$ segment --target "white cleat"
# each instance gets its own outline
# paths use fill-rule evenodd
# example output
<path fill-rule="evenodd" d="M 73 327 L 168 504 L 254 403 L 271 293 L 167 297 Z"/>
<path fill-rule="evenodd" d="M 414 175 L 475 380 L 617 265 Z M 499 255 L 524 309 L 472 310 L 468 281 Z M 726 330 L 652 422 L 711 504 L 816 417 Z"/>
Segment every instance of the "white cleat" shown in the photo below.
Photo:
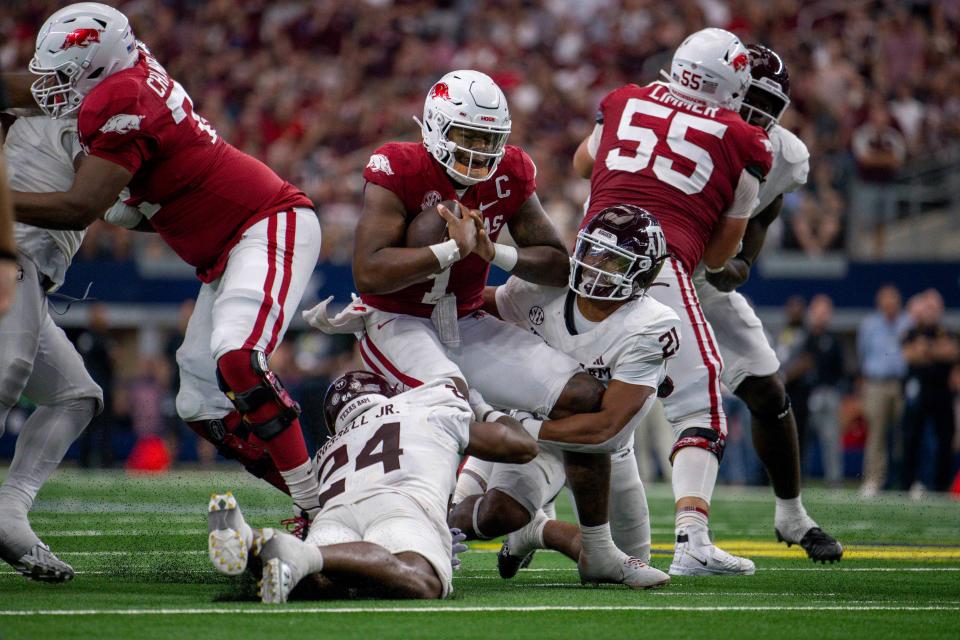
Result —
<path fill-rule="evenodd" d="M 708 532 L 705 528 L 699 530 L 695 529 L 681 530 L 677 537 L 674 558 L 669 570 L 669 575 L 686 576 L 729 575 L 753 575 L 755 571 L 755 565 L 751 560 L 733 555 L 717 547 L 710 541 Z"/>
<path fill-rule="evenodd" d="M 254 541 L 251 529 L 244 520 L 236 500 L 230 491 L 224 494 L 213 494 L 208 505 L 208 555 L 215 569 L 224 575 L 233 576 L 242 574 L 247 567 L 250 551 Z"/>
<path fill-rule="evenodd" d="M 582 584 L 599 584 L 604 583 L 623 584 L 633 589 L 652 589 L 667 585 L 670 581 L 669 575 L 645 563 L 638 558 L 625 555 L 622 561 L 603 568 L 590 566 L 584 560 L 582 552 L 578 564 L 578 569 Z"/>
<path fill-rule="evenodd" d="M 304 543 L 297 538 L 287 533 L 270 528 L 259 530 L 257 549 L 263 568 L 262 578 L 258 584 L 258 590 L 262 603 L 286 603 L 289 595 L 306 573 L 297 560 L 300 554 L 298 547 Z"/>
<path fill-rule="evenodd" d="M 72 567 L 58 558 L 45 543 L 39 542 L 32 547 L 28 552 L 15 561 L 10 563 L 21 575 L 36 581 L 57 583 L 71 581 L 74 577 L 75 573 Z"/>

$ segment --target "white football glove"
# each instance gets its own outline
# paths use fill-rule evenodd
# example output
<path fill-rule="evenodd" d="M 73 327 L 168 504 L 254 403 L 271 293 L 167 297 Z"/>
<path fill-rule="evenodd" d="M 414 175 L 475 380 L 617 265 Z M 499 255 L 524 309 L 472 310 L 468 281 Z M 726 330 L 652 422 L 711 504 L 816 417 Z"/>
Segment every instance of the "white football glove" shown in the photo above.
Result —
<path fill-rule="evenodd" d="M 312 308 L 302 312 L 302 316 L 309 325 L 327 334 L 363 333 L 365 327 L 363 317 L 373 312 L 372 308 L 364 304 L 356 294 L 351 294 L 352 300 L 342 311 L 332 318 L 328 316 L 327 308 L 333 299 L 332 295 Z"/>
<path fill-rule="evenodd" d="M 469 547 L 465 543 L 467 536 L 459 528 L 452 528 L 450 531 L 452 540 L 451 553 L 451 561 L 452 569 L 456 571 L 461 568 L 461 561 L 458 556 L 461 553 L 468 551 Z"/>

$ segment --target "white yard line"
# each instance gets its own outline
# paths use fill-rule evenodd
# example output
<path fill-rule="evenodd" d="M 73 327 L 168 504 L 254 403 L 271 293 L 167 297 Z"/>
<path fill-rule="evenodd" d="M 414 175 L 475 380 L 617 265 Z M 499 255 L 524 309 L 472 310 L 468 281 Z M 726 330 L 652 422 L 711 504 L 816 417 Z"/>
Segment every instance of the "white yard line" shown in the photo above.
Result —
<path fill-rule="evenodd" d="M 789 605 L 723 606 L 665 606 L 661 605 L 641 606 L 573 606 L 557 605 L 535 606 L 476 606 L 396 607 L 274 608 L 207 608 L 111 609 L 88 609 L 18 610 L 0 611 L 0 617 L 47 616 L 82 616 L 105 615 L 131 616 L 180 615 L 279 615 L 371 613 L 455 613 L 484 612 L 531 612 L 574 611 L 579 612 L 624 611 L 740 612 L 749 611 L 809 611 L 815 613 L 827 611 L 960 611 L 960 606 L 922 605 L 888 605 L 862 604 L 855 601 L 844 605 L 793 606 Z"/>

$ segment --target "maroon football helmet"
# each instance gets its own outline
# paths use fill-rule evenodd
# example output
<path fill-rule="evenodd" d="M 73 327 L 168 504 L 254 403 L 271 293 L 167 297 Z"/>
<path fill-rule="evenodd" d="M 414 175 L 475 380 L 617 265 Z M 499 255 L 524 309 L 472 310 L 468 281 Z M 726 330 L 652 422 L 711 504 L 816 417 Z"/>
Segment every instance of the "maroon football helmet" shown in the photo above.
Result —
<path fill-rule="evenodd" d="M 575 250 L 571 260 L 569 288 L 579 295 L 599 300 L 627 300 L 643 294 L 656 278 L 667 255 L 666 242 L 659 221 L 643 208 L 627 204 L 608 207 L 595 216 L 579 233 Z"/>
<path fill-rule="evenodd" d="M 390 385 L 386 378 L 379 374 L 363 371 L 349 371 L 333 381 L 326 392 L 323 403 L 325 423 L 330 435 L 334 434 L 345 426 L 372 404 L 398 394 L 398 389 L 394 386 Z"/>
<path fill-rule="evenodd" d="M 751 82 L 743 101 L 740 112 L 744 120 L 751 124 L 757 125 L 769 131 L 772 126 L 777 123 L 790 103 L 789 93 L 790 89 L 789 75 L 785 64 L 780 56 L 771 49 L 756 43 L 747 46 L 750 55 L 751 65 Z"/>

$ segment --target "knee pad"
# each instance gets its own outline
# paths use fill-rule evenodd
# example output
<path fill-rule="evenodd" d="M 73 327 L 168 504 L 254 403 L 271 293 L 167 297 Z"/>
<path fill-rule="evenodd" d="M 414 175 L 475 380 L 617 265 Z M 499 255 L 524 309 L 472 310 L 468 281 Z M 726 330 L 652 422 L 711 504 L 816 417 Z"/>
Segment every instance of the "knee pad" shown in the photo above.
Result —
<path fill-rule="evenodd" d="M 671 451 L 670 458 L 671 464 L 678 451 L 683 448 L 690 447 L 695 447 L 704 449 L 712 453 L 717 457 L 718 461 L 722 461 L 722 458 L 725 445 L 725 436 L 716 430 L 700 427 L 692 427 L 681 432 Z"/>
<path fill-rule="evenodd" d="M 301 411 L 299 404 L 292 399 L 278 378 L 268 367 L 265 354 L 260 351 L 235 351 L 224 355 L 218 363 L 217 373 L 218 385 L 244 419 L 252 433 L 263 440 L 270 440 L 286 430 L 297 418 Z M 222 369 L 237 366 L 232 355 L 249 353 L 249 371 L 227 372 L 232 377 L 249 377 L 250 370 L 259 382 L 241 391 L 235 390 L 227 381 Z M 258 414 L 257 420 L 251 420 L 251 414 Z M 270 408 L 265 412 L 264 407 Z"/>

